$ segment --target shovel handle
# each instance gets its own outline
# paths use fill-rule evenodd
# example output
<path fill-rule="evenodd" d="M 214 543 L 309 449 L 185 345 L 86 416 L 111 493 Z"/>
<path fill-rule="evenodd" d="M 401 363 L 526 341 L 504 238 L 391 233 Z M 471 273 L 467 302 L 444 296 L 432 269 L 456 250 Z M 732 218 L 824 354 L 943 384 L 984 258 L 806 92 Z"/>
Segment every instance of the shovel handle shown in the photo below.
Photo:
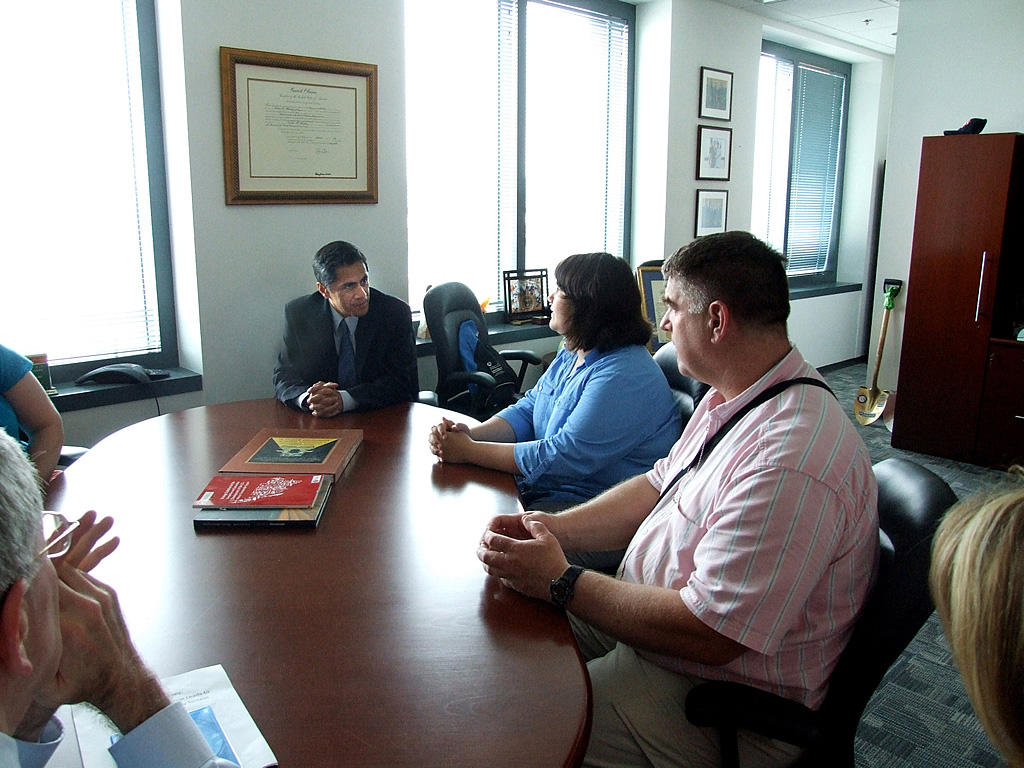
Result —
<path fill-rule="evenodd" d="M 885 307 L 883 315 L 878 344 L 876 357 L 871 386 L 872 391 L 877 390 L 877 383 L 884 347 L 886 337 L 890 311 L 889 307 Z"/>

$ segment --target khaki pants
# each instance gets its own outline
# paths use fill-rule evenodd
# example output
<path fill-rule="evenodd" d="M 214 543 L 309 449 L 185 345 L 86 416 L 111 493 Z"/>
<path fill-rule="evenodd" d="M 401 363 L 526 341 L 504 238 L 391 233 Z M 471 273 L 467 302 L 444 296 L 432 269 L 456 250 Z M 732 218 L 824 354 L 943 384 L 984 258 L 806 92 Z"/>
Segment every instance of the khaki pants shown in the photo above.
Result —
<path fill-rule="evenodd" d="M 658 768 L 716 768 L 720 765 L 717 731 L 692 726 L 685 716 L 684 704 L 687 693 L 703 680 L 669 671 L 638 655 L 631 647 L 616 642 L 570 614 L 570 620 L 588 667 L 593 689 L 593 717 L 592 730 L 584 765 L 589 768 L 636 768 L 640 766 Z M 740 764 L 745 768 L 774 768 L 791 764 L 799 755 L 799 748 L 741 730 L 739 737 Z"/>

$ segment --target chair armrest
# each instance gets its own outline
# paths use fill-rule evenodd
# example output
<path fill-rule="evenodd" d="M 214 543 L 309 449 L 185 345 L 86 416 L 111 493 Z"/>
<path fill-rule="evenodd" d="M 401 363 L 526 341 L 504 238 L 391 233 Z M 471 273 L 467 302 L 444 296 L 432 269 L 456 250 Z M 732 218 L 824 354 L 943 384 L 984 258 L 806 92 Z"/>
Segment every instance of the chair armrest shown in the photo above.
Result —
<path fill-rule="evenodd" d="M 820 727 L 818 713 L 799 703 L 741 683 L 721 681 L 712 681 L 697 685 L 686 695 L 685 710 L 688 721 L 699 727 L 723 727 L 747 730 L 800 747 L 806 747 L 818 738 Z"/>
<path fill-rule="evenodd" d="M 420 390 L 418 393 L 417 402 L 424 404 L 435 406 L 439 406 L 439 399 L 437 393 L 431 390 Z"/>
<path fill-rule="evenodd" d="M 507 360 L 523 361 L 529 364 L 537 365 L 541 365 L 542 361 L 539 355 L 531 350 L 514 349 L 512 350 L 498 350 L 499 354 Z"/>
<path fill-rule="evenodd" d="M 542 361 L 539 355 L 529 350 L 515 349 L 513 350 L 499 350 L 500 356 L 507 361 L 517 361 L 521 362 L 519 369 L 516 373 L 516 393 L 518 397 L 522 394 L 527 370 L 530 365 L 542 365 Z"/>
<path fill-rule="evenodd" d="M 443 386 L 439 385 L 437 391 L 440 399 L 445 402 L 454 395 L 465 390 L 468 384 L 474 384 L 490 390 L 496 387 L 497 383 L 492 375 L 483 371 L 469 372 L 459 371 L 449 374 L 443 383 Z"/>

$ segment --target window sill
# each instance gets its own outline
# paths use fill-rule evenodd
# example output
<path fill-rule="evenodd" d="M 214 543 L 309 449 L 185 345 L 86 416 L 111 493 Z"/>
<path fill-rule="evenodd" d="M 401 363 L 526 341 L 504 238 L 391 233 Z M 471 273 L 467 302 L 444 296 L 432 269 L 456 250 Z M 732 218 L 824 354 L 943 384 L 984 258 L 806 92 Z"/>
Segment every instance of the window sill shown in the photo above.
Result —
<path fill-rule="evenodd" d="M 170 377 L 153 381 L 146 384 L 94 384 L 77 385 L 71 382 L 56 384 L 57 394 L 50 397 L 58 411 L 63 413 L 97 407 L 194 392 L 202 390 L 202 375 L 193 371 L 181 368 L 170 368 Z"/>
<path fill-rule="evenodd" d="M 791 287 L 789 293 L 791 301 L 810 298 L 854 292 L 862 291 L 863 285 L 859 283 L 836 282 L 819 285 L 812 285 L 800 287 Z"/>
<path fill-rule="evenodd" d="M 492 312 L 484 314 L 488 327 L 488 340 L 493 347 L 502 344 L 514 343 L 557 336 L 556 332 L 550 329 L 546 322 L 541 325 L 526 324 L 520 325 L 514 325 L 503 322 L 504 312 Z M 432 340 L 416 338 L 416 351 L 417 357 L 431 356 L 435 354 Z"/>

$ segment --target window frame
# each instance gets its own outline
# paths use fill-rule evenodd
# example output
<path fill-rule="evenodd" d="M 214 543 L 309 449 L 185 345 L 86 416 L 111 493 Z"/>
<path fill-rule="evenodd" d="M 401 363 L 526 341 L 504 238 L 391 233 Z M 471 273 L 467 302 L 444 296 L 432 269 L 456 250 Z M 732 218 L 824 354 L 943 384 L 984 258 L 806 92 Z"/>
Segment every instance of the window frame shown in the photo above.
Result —
<path fill-rule="evenodd" d="M 824 269 L 814 274 L 787 274 L 791 289 L 815 288 L 837 284 L 839 247 L 842 220 L 845 174 L 846 150 L 848 142 L 849 116 L 849 105 L 852 77 L 852 67 L 849 63 L 765 39 L 762 43 L 761 53 L 793 63 L 794 69 L 794 97 L 797 86 L 796 74 L 801 64 L 845 77 L 836 176 L 836 186 L 831 235 Z M 795 96 L 791 103 L 791 126 L 786 198 L 785 229 L 787 241 L 790 227 L 790 203 L 792 184 L 792 164 L 798 132 L 796 128 L 796 114 L 797 100 Z M 784 254 L 788 247 L 788 241 L 784 246 Z"/>

